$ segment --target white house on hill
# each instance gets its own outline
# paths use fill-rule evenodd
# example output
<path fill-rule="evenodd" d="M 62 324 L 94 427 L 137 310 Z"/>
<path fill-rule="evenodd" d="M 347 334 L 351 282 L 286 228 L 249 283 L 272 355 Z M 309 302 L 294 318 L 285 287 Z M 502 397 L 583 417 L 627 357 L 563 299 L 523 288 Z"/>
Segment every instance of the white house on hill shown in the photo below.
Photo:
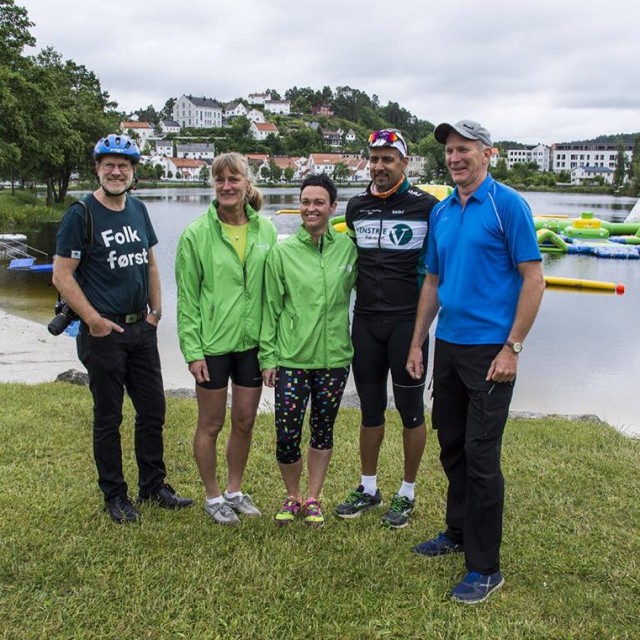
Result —
<path fill-rule="evenodd" d="M 160 127 L 163 133 L 163 134 L 178 133 L 180 132 L 180 125 L 177 121 L 166 119 L 160 120 Z"/>
<path fill-rule="evenodd" d="M 264 105 L 266 111 L 273 114 L 290 115 L 290 102 L 285 100 L 265 100 Z"/>
<path fill-rule="evenodd" d="M 265 140 L 268 135 L 272 134 L 278 137 L 279 132 L 275 124 L 271 123 L 257 123 L 251 122 L 250 132 L 256 140 Z"/>
<path fill-rule="evenodd" d="M 231 119 L 242 116 L 247 116 L 249 110 L 245 106 L 241 101 L 237 101 L 226 104 L 224 108 L 224 118 Z"/>
<path fill-rule="evenodd" d="M 122 132 L 128 135 L 130 132 L 135 139 L 139 146 L 143 146 L 145 141 L 154 135 L 154 128 L 149 122 L 129 121 L 122 121 L 120 125 Z"/>
<path fill-rule="evenodd" d="M 213 143 L 181 143 L 176 145 L 176 156 L 180 158 L 203 159 L 213 160 L 215 153 L 215 148 Z"/>
<path fill-rule="evenodd" d="M 174 178 L 178 178 L 184 181 L 195 182 L 201 181 L 201 176 L 202 168 L 208 166 L 204 160 L 198 160 L 187 158 L 177 158 L 167 158 L 167 173 L 171 172 Z"/>
<path fill-rule="evenodd" d="M 173 118 L 182 127 L 203 128 L 222 127 L 222 122 L 223 110 L 220 104 L 214 100 L 207 98 L 182 95 L 175 103 L 173 109 Z"/>
<path fill-rule="evenodd" d="M 251 104 L 257 104 L 264 105 L 267 100 L 271 100 L 271 93 L 249 93 L 248 96 L 248 102 Z"/>
<path fill-rule="evenodd" d="M 159 140 L 155 142 L 155 151 L 157 155 L 170 157 L 173 156 L 173 145 L 172 141 L 168 140 Z"/>
<path fill-rule="evenodd" d="M 253 108 L 245 115 L 251 122 L 258 123 L 265 123 L 266 121 L 265 117 L 262 111 L 257 109 Z"/>

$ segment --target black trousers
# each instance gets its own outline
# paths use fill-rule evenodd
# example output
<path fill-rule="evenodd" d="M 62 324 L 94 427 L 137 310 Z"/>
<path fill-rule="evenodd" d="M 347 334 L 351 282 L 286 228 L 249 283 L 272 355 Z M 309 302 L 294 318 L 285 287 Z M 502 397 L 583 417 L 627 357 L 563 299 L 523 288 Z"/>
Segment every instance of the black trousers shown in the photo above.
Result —
<path fill-rule="evenodd" d="M 446 535 L 453 541 L 464 544 L 467 570 L 487 574 L 499 571 L 504 497 L 504 480 L 501 469 L 501 451 L 502 439 L 513 391 L 513 383 L 492 383 L 485 380 L 490 364 L 504 345 L 456 345 L 437 339 L 435 344 L 432 422 L 437 431 L 441 451 L 440 460 L 448 481 L 446 521 L 447 525 Z"/>
<path fill-rule="evenodd" d="M 160 489 L 166 476 L 166 469 L 163 459 L 163 429 L 165 417 L 165 401 L 156 327 L 143 320 L 133 324 L 121 324 L 125 333 L 112 332 L 104 337 L 94 337 L 89 334 L 88 327 L 82 322 L 77 341 L 78 356 L 88 371 L 94 407 L 93 442 L 94 456 L 98 473 L 98 482 L 106 500 L 127 494 L 128 488 L 123 476 L 120 428 L 122 421 L 122 408 L 125 388 L 130 397 L 136 412 L 135 423 L 135 451 L 139 474 L 140 495 L 147 496 Z"/>

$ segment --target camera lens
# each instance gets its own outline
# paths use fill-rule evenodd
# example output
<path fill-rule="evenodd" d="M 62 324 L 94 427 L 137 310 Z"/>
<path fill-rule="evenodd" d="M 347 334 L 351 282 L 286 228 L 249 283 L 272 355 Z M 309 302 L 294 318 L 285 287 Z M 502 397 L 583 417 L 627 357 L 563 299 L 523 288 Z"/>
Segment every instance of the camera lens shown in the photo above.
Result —
<path fill-rule="evenodd" d="M 48 331 L 55 336 L 60 335 L 76 317 L 72 309 L 64 302 L 58 310 L 58 306 L 56 304 L 56 311 L 58 311 L 55 316 L 48 325 Z"/>

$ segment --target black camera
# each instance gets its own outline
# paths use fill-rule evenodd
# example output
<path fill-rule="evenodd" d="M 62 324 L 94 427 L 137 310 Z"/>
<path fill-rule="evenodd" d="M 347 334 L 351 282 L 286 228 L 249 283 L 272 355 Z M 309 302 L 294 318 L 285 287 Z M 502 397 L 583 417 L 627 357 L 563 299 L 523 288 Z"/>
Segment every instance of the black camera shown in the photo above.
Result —
<path fill-rule="evenodd" d="M 55 316 L 48 325 L 48 331 L 55 336 L 59 335 L 75 320 L 79 319 L 79 317 L 68 305 L 64 300 L 60 299 L 56 303 L 54 307 Z"/>

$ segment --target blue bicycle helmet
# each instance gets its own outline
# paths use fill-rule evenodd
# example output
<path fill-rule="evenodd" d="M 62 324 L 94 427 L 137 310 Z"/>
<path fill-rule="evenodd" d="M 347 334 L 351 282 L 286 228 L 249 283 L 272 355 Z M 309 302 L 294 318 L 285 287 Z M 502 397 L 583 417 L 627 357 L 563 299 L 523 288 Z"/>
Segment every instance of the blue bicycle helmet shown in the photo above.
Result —
<path fill-rule="evenodd" d="M 137 145 L 132 139 L 125 135 L 111 134 L 106 137 L 100 139 L 94 149 L 93 156 L 96 161 L 100 160 L 103 155 L 119 155 L 127 157 L 136 165 L 139 161 L 141 155 Z"/>

